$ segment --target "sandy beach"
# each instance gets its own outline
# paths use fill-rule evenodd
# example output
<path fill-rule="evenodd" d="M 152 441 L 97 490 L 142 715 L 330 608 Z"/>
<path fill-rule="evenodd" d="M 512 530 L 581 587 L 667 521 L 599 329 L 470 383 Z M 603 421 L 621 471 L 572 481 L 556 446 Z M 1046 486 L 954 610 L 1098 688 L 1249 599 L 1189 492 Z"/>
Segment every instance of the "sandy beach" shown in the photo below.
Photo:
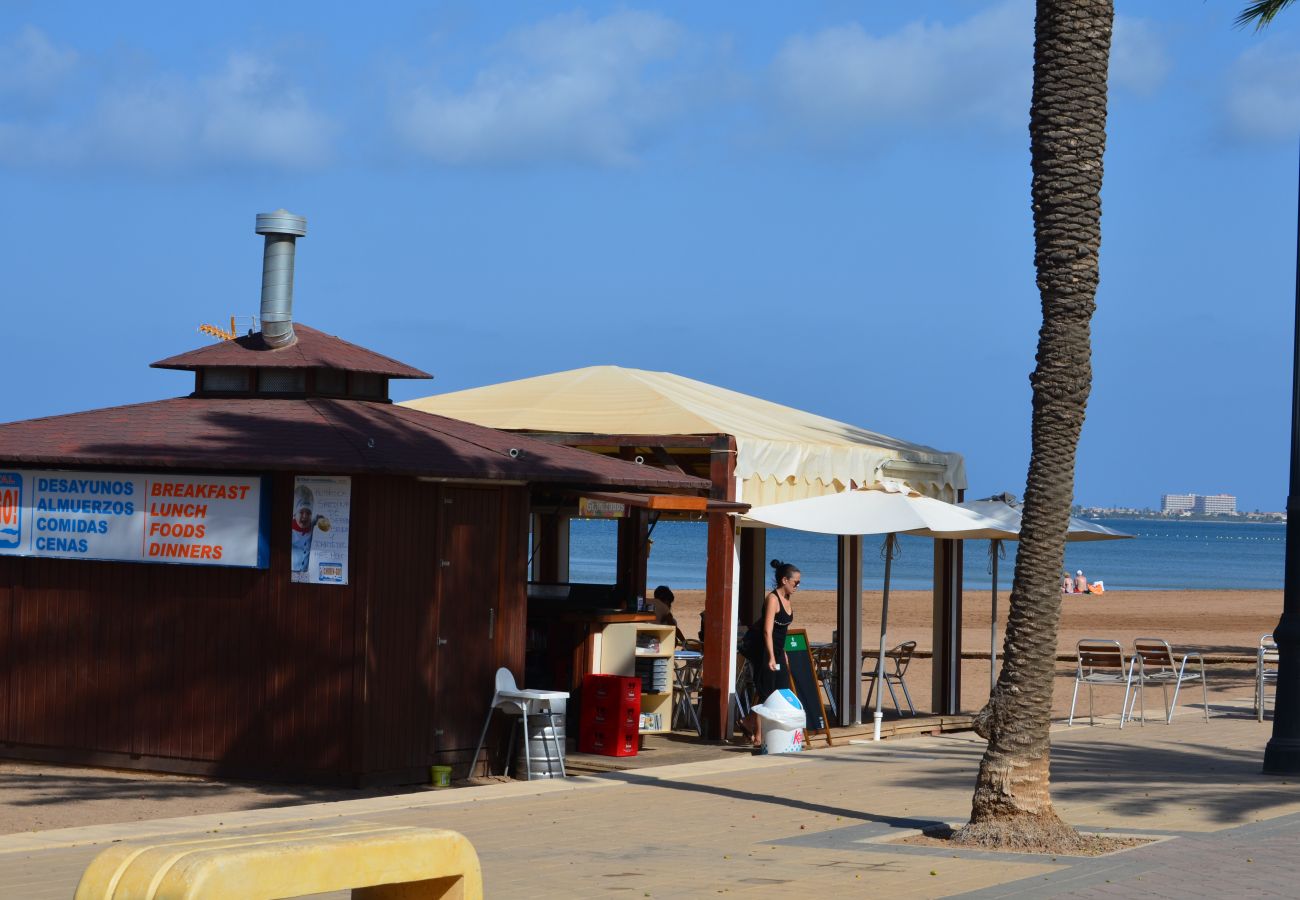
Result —
<path fill-rule="evenodd" d="M 1128 648 L 1136 637 L 1166 638 L 1177 651 L 1195 649 L 1207 654 L 1253 656 L 1260 636 L 1274 628 L 1282 610 L 1282 591 L 1114 591 L 1099 595 L 1064 595 L 1057 653 L 1070 655 L 1081 638 L 1111 638 Z M 890 596 L 889 646 L 915 639 L 919 650 L 931 649 L 932 595 L 929 591 L 898 591 Z M 835 594 L 829 591 L 801 591 L 794 597 L 795 627 L 806 628 L 812 640 L 829 640 L 836 625 Z M 962 651 L 987 656 L 990 644 L 990 597 L 988 591 L 966 590 L 963 605 Z M 1252 665 L 1213 665 L 1208 676 L 1211 697 L 1251 697 Z M 962 702 L 964 711 L 975 712 L 988 696 L 989 662 L 984 658 L 963 661 Z M 930 660 L 915 659 L 906 678 L 913 701 L 919 710 L 930 709 Z M 694 637 L 703 605 L 703 591 L 680 591 L 674 606 L 686 635 Z M 863 592 L 863 647 L 878 646 L 881 592 Z M 1073 683 L 1073 666 L 1061 661 L 1054 691 L 1054 713 L 1063 718 L 1069 712 Z M 1121 692 L 1100 690 L 1095 693 L 1098 712 L 1118 712 Z M 999 621 L 1004 622 L 1009 594 L 999 592 Z M 1002 653 L 1002 631 L 998 631 L 998 654 Z M 1148 699 L 1157 706 L 1161 702 L 1157 693 Z M 1191 700 L 1180 696 L 1180 704 Z"/>
<path fill-rule="evenodd" d="M 1127 645 L 1136 637 L 1163 637 L 1176 646 L 1194 647 L 1207 652 L 1253 654 L 1259 638 L 1275 626 L 1282 610 L 1282 591 L 1114 591 L 1099 595 L 1063 595 L 1059 643 L 1060 653 L 1072 653 L 1077 640 L 1086 637 L 1112 637 Z M 891 591 L 889 633 L 892 644 L 915 639 L 919 649 L 931 649 L 932 594 L 928 591 Z M 836 625 L 835 593 L 829 591 L 800 591 L 795 598 L 795 626 L 805 628 L 813 640 L 829 640 Z M 965 590 L 963 605 L 963 651 L 987 651 L 989 646 L 990 596 L 987 590 Z M 693 636 L 704 601 L 703 591 L 680 591 L 674 609 L 686 635 Z M 863 633 L 866 646 L 873 646 L 878 639 L 882 592 L 863 592 Z M 999 619 L 1004 621 L 1009 593 L 999 592 Z"/>

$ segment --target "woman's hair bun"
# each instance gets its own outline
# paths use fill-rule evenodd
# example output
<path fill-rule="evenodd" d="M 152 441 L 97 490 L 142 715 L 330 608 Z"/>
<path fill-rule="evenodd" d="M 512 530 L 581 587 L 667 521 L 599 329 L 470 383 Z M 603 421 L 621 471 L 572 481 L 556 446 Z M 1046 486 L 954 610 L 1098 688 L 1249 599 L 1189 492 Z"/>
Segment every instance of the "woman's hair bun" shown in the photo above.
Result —
<path fill-rule="evenodd" d="M 778 559 L 773 558 L 769 563 L 770 567 L 775 570 L 779 570 L 785 564 Z"/>

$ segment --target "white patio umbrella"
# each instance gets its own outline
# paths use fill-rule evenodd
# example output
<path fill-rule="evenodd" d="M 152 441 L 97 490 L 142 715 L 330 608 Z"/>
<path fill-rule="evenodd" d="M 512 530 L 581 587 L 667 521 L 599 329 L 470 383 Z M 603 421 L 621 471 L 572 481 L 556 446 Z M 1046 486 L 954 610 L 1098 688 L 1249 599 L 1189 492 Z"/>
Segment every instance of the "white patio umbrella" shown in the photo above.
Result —
<path fill-rule="evenodd" d="M 998 564 L 1002 540 L 1018 540 L 1022 517 L 1021 511 L 1011 494 L 1003 494 L 985 499 L 960 503 L 959 507 L 975 513 L 994 524 L 995 533 L 976 535 L 952 535 L 956 537 L 970 539 L 989 539 L 992 581 L 991 596 L 990 694 L 996 686 L 997 634 Z M 1067 542 L 1131 539 L 1135 536 L 1083 519 L 1070 516 L 1066 538 Z"/>
<path fill-rule="evenodd" d="M 740 520 L 749 523 L 831 535 L 886 535 L 884 580 L 877 673 L 873 739 L 879 741 L 881 729 L 891 561 L 898 532 L 918 535 L 962 537 L 969 533 L 997 533 L 996 524 L 969 510 L 912 492 L 901 484 L 890 484 L 753 508 Z"/>

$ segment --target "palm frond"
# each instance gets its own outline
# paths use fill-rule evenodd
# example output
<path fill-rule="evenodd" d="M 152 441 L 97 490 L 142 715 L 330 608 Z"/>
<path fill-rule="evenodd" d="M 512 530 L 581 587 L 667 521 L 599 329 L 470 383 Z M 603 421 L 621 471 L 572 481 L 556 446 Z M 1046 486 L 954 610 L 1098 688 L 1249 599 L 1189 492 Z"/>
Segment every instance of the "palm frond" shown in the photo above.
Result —
<path fill-rule="evenodd" d="M 1236 18 L 1235 23 L 1238 27 L 1245 27 L 1253 24 L 1256 30 L 1260 30 L 1270 24 L 1276 15 L 1292 4 L 1295 0 L 1256 0 L 1248 5 Z"/>

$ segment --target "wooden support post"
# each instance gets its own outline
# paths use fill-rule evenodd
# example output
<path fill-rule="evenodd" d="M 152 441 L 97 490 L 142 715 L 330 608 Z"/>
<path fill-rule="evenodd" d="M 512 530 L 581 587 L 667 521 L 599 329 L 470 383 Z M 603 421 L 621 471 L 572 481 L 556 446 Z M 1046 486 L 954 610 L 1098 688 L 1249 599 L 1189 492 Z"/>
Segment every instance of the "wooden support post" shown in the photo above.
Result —
<path fill-rule="evenodd" d="M 544 513 L 532 515 L 534 549 L 531 576 L 532 580 L 543 583 L 560 583 L 568 580 L 568 550 L 569 520 L 556 513 Z"/>
<path fill-rule="evenodd" d="M 738 621 L 741 626 L 753 623 L 759 616 L 766 591 L 767 574 L 770 570 L 766 553 L 766 528 L 746 527 L 740 530 L 740 559 Z"/>
<path fill-rule="evenodd" d="M 648 553 L 648 519 L 647 510 L 631 506 L 626 517 L 618 520 L 617 537 L 617 584 L 624 589 L 624 601 L 630 609 L 635 599 L 645 597 L 646 591 Z"/>
<path fill-rule="evenodd" d="M 837 670 L 840 674 L 837 698 L 839 724 L 843 726 L 862 724 L 862 680 L 860 676 L 862 655 L 862 535 L 838 537 L 837 618 Z"/>
<path fill-rule="evenodd" d="M 629 519 L 631 523 L 632 539 L 629 579 L 629 583 L 634 597 L 641 599 L 647 598 L 647 588 L 649 545 L 649 511 L 643 508 L 633 507 L 629 511 Z"/>
<path fill-rule="evenodd" d="M 961 712 L 961 643 L 963 542 L 956 540 L 935 540 L 934 545 L 934 583 L 932 627 L 933 657 L 932 684 L 933 712 L 942 715 L 953 715 Z"/>
<path fill-rule="evenodd" d="M 556 518 L 554 550 L 555 581 L 559 583 L 566 583 L 570 581 L 570 554 L 571 516 L 557 513 Z"/>
<path fill-rule="evenodd" d="M 730 704 L 734 689 L 735 651 L 737 612 L 734 596 L 735 522 L 731 514 L 711 513 L 708 517 L 704 653 L 700 711 L 705 738 L 725 741 L 729 736 Z M 735 460 L 736 446 L 734 436 L 718 435 L 711 449 L 710 477 L 713 483 L 711 498 L 730 501 L 735 499 Z"/>

